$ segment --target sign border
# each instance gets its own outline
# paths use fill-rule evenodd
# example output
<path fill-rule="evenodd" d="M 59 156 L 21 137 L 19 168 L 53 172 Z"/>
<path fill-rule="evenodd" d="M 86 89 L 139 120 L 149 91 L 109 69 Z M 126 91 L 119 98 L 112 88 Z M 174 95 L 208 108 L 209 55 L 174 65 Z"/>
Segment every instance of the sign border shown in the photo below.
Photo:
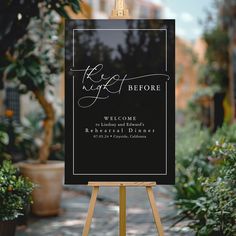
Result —
<path fill-rule="evenodd" d="M 165 166 L 165 173 L 131 173 L 133 174 L 127 173 L 98 173 L 76 173 L 75 171 L 74 158 L 75 157 L 74 152 L 74 82 L 75 76 L 73 76 L 73 127 L 73 156 L 73 176 L 91 176 L 89 175 L 96 176 L 109 176 L 109 175 L 113 176 L 117 175 L 118 176 L 128 176 L 126 175 L 135 176 L 144 176 L 142 175 L 149 176 L 163 176 L 168 175 L 168 144 L 167 139 L 168 139 L 167 135 L 168 131 L 167 125 L 168 115 L 167 102 L 168 104 L 168 83 L 169 82 L 165 81 L 166 99 L 165 105 L 166 115 L 165 129 L 166 133 L 166 145 Z M 90 30 L 99 31 L 122 31 L 120 30 L 133 31 L 165 31 L 166 50 L 166 55 L 165 60 L 166 58 L 165 69 L 166 73 L 168 70 L 168 37 L 167 28 L 165 29 L 120 29 L 107 29 L 109 28 L 103 29 L 82 29 L 74 28 L 73 31 L 73 69 L 75 65 L 75 53 L 74 55 L 75 49 L 75 31 L 92 31 Z"/>

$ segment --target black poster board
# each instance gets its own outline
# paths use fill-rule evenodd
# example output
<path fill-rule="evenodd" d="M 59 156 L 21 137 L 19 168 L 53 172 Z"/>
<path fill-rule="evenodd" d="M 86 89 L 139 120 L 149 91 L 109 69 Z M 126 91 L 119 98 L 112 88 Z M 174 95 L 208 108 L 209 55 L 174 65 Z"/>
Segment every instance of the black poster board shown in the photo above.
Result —
<path fill-rule="evenodd" d="M 67 20 L 66 25 L 66 41 L 65 56 L 66 70 L 65 74 L 66 96 L 65 110 L 66 120 L 66 163 L 65 180 L 66 184 L 86 184 L 90 181 L 155 181 L 159 184 L 174 184 L 175 180 L 175 24 L 174 20 Z"/>

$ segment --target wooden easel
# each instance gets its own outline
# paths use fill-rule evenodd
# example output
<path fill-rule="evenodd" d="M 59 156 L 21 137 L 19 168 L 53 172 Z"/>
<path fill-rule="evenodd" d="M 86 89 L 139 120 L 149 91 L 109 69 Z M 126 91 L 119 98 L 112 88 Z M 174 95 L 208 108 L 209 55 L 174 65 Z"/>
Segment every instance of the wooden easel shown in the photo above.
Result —
<path fill-rule="evenodd" d="M 164 233 L 159 214 L 156 204 L 154 195 L 152 187 L 156 186 L 156 182 L 88 182 L 88 186 L 94 187 L 93 188 L 88 211 L 86 221 L 82 235 L 83 236 L 88 236 L 90 228 L 95 207 L 98 193 L 100 187 L 119 187 L 119 192 L 120 198 L 119 202 L 120 206 L 120 236 L 126 236 L 126 187 L 146 187 L 146 189 L 152 210 L 153 215 L 156 226 L 159 236 L 164 236 Z M 126 7 L 125 0 L 115 0 L 115 6 L 112 12 L 110 19 L 129 19 L 130 17 L 128 8 Z"/>
<path fill-rule="evenodd" d="M 146 189 L 149 199 L 152 210 L 153 215 L 156 226 L 159 236 L 164 236 L 164 233 L 159 214 L 156 204 L 154 195 L 152 187 L 157 185 L 156 184 L 155 182 L 89 182 L 88 185 L 89 186 L 93 187 L 92 195 L 90 201 L 90 203 L 86 220 L 82 236 L 88 236 L 91 224 L 94 211 L 97 197 L 99 190 L 100 187 L 119 187 L 120 198 L 119 202 L 120 206 L 120 236 L 126 236 L 126 187 L 146 187 Z"/>
<path fill-rule="evenodd" d="M 125 0 L 115 0 L 115 5 L 114 9 L 113 9 L 111 14 L 110 19 L 129 19 L 130 17 L 128 8 L 126 7 Z"/>

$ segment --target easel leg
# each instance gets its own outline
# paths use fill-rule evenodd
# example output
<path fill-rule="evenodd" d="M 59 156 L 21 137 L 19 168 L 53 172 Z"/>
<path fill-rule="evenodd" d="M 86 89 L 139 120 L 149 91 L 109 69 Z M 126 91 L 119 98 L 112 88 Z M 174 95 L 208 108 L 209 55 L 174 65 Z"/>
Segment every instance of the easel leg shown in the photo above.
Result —
<path fill-rule="evenodd" d="M 84 228 L 82 236 L 88 236 L 91 224 L 94 211 L 96 202 L 97 196 L 99 189 L 99 187 L 93 187 L 92 195 L 90 201 L 88 212 L 85 225 Z"/>
<path fill-rule="evenodd" d="M 120 186 L 119 190 L 120 192 L 120 236 L 126 236 L 126 187 L 124 186 Z"/>
<path fill-rule="evenodd" d="M 159 236 L 164 236 L 164 233 L 160 218 L 158 210 L 156 204 L 154 195 L 152 187 L 146 187 L 147 192 L 149 199 L 153 214 L 154 219 L 156 224 L 157 230 L 159 234 Z"/>

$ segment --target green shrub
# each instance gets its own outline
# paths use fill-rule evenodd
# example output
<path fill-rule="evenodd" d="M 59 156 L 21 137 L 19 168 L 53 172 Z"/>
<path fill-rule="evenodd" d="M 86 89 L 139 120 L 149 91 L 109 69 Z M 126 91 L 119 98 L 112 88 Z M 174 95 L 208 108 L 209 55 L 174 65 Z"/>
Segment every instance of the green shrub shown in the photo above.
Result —
<path fill-rule="evenodd" d="M 198 179 L 199 176 L 209 176 L 211 171 L 211 167 L 208 163 L 208 161 L 205 156 L 208 151 L 208 147 L 210 138 L 208 129 L 202 129 L 198 122 L 192 122 L 183 127 L 177 127 L 176 138 L 176 183 L 175 187 L 176 191 L 176 199 L 195 199 L 202 195 L 203 192 L 201 183 Z"/>
<path fill-rule="evenodd" d="M 198 181 L 201 182 L 202 195 L 195 199 L 182 198 L 177 201 L 177 205 L 181 208 L 181 212 L 193 220 L 190 226 L 194 229 L 199 236 L 207 236 L 216 235 L 229 236 L 236 235 L 236 159 L 236 150 L 235 146 L 229 143 L 221 142 L 217 141 L 210 149 L 210 154 L 209 159 L 212 167 L 211 175 L 207 177 L 201 176 L 198 177 Z"/>
<path fill-rule="evenodd" d="M 219 140 L 222 140 L 223 139 L 227 141 L 228 142 L 232 143 L 236 143 L 236 124 L 230 125 L 225 124 L 220 128 L 219 128 L 213 136 L 212 141 L 215 142 Z"/>
<path fill-rule="evenodd" d="M 198 177 L 207 177 L 211 175 L 215 167 L 211 162 L 210 153 L 210 147 L 219 140 L 223 140 L 230 143 L 236 143 L 236 124 L 230 126 L 225 124 L 220 128 L 216 132 L 211 138 L 210 133 L 208 129 L 201 127 L 200 123 L 196 122 L 188 122 L 185 126 L 177 127 L 176 132 L 176 183 L 175 187 L 176 191 L 176 199 L 195 199 L 205 194 L 202 188 L 201 181 Z"/>
<path fill-rule="evenodd" d="M 0 167 L 0 221 L 6 221 L 16 219 L 20 215 L 22 215 L 23 210 L 26 206 L 32 202 L 31 198 L 31 194 L 34 188 L 34 184 L 27 179 L 19 175 L 18 169 L 13 166 L 10 161 L 3 161 L 3 163 Z"/>
<path fill-rule="evenodd" d="M 225 124 L 220 128 L 210 137 L 209 131 L 201 127 L 199 123 L 192 122 L 183 127 L 177 127 L 176 146 L 176 168 L 176 204 L 179 209 L 181 215 L 187 217 L 192 220 L 190 226 L 195 230 L 197 235 L 202 236 L 210 236 L 214 235 L 229 236 L 236 235 L 236 150 L 235 146 L 236 140 L 236 124 L 229 126 Z"/>

